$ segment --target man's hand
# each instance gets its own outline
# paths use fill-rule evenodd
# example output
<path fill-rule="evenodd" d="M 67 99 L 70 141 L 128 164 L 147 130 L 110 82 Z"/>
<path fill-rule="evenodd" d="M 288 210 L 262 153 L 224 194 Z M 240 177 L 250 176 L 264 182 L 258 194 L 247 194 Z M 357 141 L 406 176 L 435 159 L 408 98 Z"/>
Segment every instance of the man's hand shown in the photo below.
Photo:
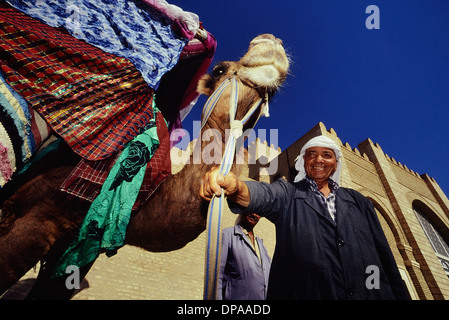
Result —
<path fill-rule="evenodd" d="M 201 181 L 201 185 L 199 193 L 202 198 L 208 201 L 210 201 L 214 195 L 221 196 L 223 190 L 225 196 L 227 196 L 230 200 L 239 204 L 246 207 L 249 205 L 250 196 L 249 191 L 245 183 L 239 180 L 235 174 L 231 172 L 225 176 L 219 173 L 219 169 L 220 168 L 216 167 L 207 172 L 204 176 Z"/>

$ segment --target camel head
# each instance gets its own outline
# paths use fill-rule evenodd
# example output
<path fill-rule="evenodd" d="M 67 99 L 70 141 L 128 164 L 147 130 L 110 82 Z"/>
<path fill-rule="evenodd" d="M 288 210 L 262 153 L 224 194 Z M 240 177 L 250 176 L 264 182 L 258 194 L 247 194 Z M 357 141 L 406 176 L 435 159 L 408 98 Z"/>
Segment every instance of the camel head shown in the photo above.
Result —
<path fill-rule="evenodd" d="M 244 130 L 253 126 L 257 120 L 262 108 L 267 104 L 269 99 L 275 94 L 285 80 L 288 73 L 289 65 L 289 60 L 286 54 L 281 40 L 270 34 L 263 34 L 253 39 L 250 44 L 247 53 L 238 61 L 226 61 L 218 63 L 213 69 L 211 73 L 203 76 L 200 80 L 197 88 L 198 92 L 210 96 L 216 91 L 224 81 L 228 81 L 231 77 L 235 76 L 237 81 L 238 89 L 237 109 L 235 119 L 240 120 L 247 112 L 258 100 L 263 99 L 263 103 L 250 119 L 246 123 L 243 128 Z M 231 90 L 229 86 L 220 97 L 213 111 L 208 119 L 207 126 L 210 128 L 215 128 L 223 130 L 229 127 L 229 108 L 231 96 Z"/>

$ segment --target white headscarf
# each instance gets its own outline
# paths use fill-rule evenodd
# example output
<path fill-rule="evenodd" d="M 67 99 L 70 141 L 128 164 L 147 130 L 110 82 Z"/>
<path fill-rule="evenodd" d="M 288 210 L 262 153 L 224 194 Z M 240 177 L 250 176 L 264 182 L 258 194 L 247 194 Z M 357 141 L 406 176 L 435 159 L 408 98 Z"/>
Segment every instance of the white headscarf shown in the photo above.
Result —
<path fill-rule="evenodd" d="M 331 139 L 325 136 L 321 135 L 313 138 L 308 141 L 302 148 L 299 156 L 295 160 L 295 167 L 299 174 L 295 177 L 294 182 L 298 182 L 302 180 L 306 177 L 306 173 L 304 165 L 304 157 L 306 150 L 312 147 L 324 147 L 329 148 L 333 150 L 335 154 L 337 162 L 337 168 L 335 172 L 330 176 L 330 180 L 331 179 L 338 184 L 340 183 L 341 165 L 341 160 L 340 162 L 341 155 L 341 151 L 337 144 Z"/>

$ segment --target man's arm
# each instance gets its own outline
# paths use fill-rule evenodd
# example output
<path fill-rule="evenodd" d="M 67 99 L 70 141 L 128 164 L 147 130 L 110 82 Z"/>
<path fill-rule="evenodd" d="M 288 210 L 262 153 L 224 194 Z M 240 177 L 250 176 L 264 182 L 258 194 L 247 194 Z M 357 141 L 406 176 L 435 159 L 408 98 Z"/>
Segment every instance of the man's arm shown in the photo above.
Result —
<path fill-rule="evenodd" d="M 282 179 L 277 180 L 270 184 L 262 182 L 252 181 L 243 181 L 238 179 L 233 173 L 229 173 L 225 178 L 218 173 L 218 169 L 214 169 L 206 173 L 203 178 L 200 189 L 200 196 L 204 199 L 208 201 L 212 200 L 213 195 L 220 196 L 223 188 L 224 194 L 227 198 L 229 206 L 232 212 L 236 214 L 254 212 L 267 218 L 274 223 L 277 223 L 280 213 L 285 214 L 287 209 L 294 198 L 293 195 L 296 187 Z"/>

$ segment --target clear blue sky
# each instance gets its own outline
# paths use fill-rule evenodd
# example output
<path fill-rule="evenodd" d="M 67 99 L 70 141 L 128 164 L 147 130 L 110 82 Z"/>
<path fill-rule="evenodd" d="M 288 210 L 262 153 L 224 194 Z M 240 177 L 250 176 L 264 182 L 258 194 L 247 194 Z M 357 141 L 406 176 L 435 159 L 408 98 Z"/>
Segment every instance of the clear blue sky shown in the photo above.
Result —
<path fill-rule="evenodd" d="M 445 193 L 449 196 L 449 0 L 386 1 L 380 0 L 365 1 L 357 0 L 235 0 L 221 1 L 199 0 L 167 0 L 186 10 L 198 14 L 206 29 L 217 38 L 218 46 L 214 62 L 239 59 L 246 51 L 250 40 L 260 33 L 272 33 L 283 40 L 293 62 L 290 76 L 282 90 L 271 103 L 270 118 L 259 120 L 258 128 L 275 128 L 279 130 L 279 145 L 283 150 L 321 121 L 329 128 L 334 128 L 343 143 L 348 142 L 353 148 L 367 138 L 380 145 L 383 151 L 419 174 L 426 173 L 437 181 Z M 368 5 L 376 5 L 379 9 L 380 29 L 367 30 L 365 20 L 371 15 L 365 12 Z M 188 119 L 198 119 L 202 106 L 201 100 Z"/>

